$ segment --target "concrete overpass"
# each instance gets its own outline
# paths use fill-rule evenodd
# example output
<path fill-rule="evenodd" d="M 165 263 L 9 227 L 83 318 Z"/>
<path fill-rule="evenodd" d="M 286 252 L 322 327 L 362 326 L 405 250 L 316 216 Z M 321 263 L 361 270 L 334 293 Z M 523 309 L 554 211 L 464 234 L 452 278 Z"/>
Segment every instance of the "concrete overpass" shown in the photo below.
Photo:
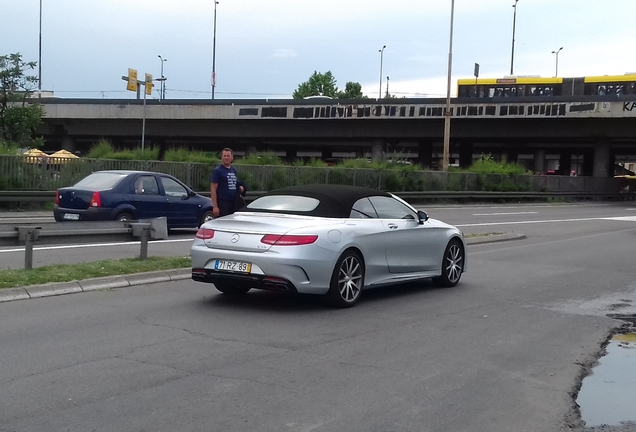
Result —
<path fill-rule="evenodd" d="M 435 167 L 442 154 L 445 99 L 335 100 L 147 100 L 145 106 L 142 100 L 82 99 L 42 98 L 41 102 L 45 112 L 44 123 L 38 132 L 44 136 L 47 150 L 62 148 L 84 154 L 101 137 L 110 140 L 115 147 L 140 147 L 143 122 L 145 117 L 145 145 L 166 148 L 185 146 L 203 151 L 217 151 L 228 145 L 239 153 L 276 151 L 291 159 L 313 154 L 323 158 L 341 155 L 378 158 L 394 152 L 413 158 L 423 165 Z M 636 158 L 636 97 L 573 97 L 529 98 L 520 103 L 515 99 L 452 99 L 451 162 L 465 167 L 481 154 L 505 155 L 508 160 L 521 162 L 537 172 L 544 172 L 555 165 L 563 175 L 575 171 L 578 175 L 612 176 L 614 162 Z"/>

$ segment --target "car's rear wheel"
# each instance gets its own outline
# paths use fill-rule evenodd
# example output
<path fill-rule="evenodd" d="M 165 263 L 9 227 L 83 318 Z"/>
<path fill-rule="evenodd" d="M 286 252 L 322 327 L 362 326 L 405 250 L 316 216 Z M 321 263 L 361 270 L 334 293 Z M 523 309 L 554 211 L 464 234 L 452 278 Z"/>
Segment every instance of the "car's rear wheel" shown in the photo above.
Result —
<path fill-rule="evenodd" d="M 354 251 L 346 251 L 338 260 L 333 272 L 330 283 L 330 288 L 327 295 L 331 303 L 335 306 L 344 308 L 353 306 L 360 298 L 364 282 L 364 273 L 365 273 L 363 261 L 358 253 Z"/>
<path fill-rule="evenodd" d="M 214 284 L 217 290 L 225 294 L 232 295 L 243 295 L 247 293 L 252 288 L 233 284 L 225 282 L 215 282 Z"/>
<path fill-rule="evenodd" d="M 133 216 L 130 213 L 126 212 L 122 212 L 118 214 L 116 218 L 117 221 L 130 221 L 134 220 Z"/>
<path fill-rule="evenodd" d="M 463 246 L 459 240 L 453 239 L 447 244 L 442 261 L 441 276 L 433 278 L 433 282 L 437 285 L 443 287 L 452 287 L 458 284 L 462 274 L 464 265 L 465 253 Z"/>
<path fill-rule="evenodd" d="M 203 225 L 205 223 L 210 221 L 214 219 L 214 218 L 213 214 L 211 210 L 207 210 L 209 211 L 205 211 L 200 220 L 199 226 Z"/>

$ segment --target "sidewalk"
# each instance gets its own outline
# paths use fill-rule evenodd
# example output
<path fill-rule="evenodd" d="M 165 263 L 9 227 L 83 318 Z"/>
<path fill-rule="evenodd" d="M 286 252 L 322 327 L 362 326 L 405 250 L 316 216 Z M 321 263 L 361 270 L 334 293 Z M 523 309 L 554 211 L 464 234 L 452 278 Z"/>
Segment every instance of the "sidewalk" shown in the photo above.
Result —
<path fill-rule="evenodd" d="M 0 289 L 0 303 L 21 300 L 100 290 L 122 288 L 141 285 L 187 279 L 191 278 L 191 268 L 178 269 L 105 277 L 55 283 Z M 470 237 L 466 239 L 467 245 L 493 243 L 505 241 L 525 239 L 527 235 L 521 234 L 498 234 L 478 237 Z"/>

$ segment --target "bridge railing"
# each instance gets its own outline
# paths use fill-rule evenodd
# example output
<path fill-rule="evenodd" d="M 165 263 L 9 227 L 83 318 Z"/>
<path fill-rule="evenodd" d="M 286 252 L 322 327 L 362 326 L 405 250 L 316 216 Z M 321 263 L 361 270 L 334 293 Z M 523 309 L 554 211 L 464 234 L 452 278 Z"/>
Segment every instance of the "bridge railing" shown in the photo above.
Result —
<path fill-rule="evenodd" d="M 337 165 L 330 167 L 278 166 L 264 166 L 235 164 L 240 179 L 245 182 L 251 191 L 267 191 L 281 187 L 299 184 L 346 184 L 395 191 L 485 191 L 508 192 L 526 191 L 531 192 L 591 192 L 616 193 L 621 191 L 622 185 L 620 179 L 611 178 L 566 176 L 484 174 L 461 172 L 419 171 L 407 166 L 399 169 L 388 169 L 344 168 Z M 92 172 L 111 169 L 156 171 L 172 175 L 197 191 L 209 191 L 209 178 L 214 165 L 204 163 L 74 158 L 70 159 L 0 155 L 0 190 L 21 191 L 53 191 L 61 187 L 71 186 Z"/>

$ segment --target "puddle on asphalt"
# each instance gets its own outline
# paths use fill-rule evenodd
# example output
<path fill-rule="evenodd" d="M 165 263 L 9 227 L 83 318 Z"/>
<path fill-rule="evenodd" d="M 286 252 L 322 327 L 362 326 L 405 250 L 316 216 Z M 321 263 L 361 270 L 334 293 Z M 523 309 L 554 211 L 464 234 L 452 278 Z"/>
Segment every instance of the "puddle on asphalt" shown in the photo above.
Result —
<path fill-rule="evenodd" d="M 615 425 L 636 420 L 635 402 L 636 398 L 636 333 L 615 334 L 607 346 L 605 355 L 599 359 L 598 364 L 592 370 L 590 374 L 584 378 L 576 401 L 580 407 L 581 418 L 589 428 L 606 425 Z"/>

